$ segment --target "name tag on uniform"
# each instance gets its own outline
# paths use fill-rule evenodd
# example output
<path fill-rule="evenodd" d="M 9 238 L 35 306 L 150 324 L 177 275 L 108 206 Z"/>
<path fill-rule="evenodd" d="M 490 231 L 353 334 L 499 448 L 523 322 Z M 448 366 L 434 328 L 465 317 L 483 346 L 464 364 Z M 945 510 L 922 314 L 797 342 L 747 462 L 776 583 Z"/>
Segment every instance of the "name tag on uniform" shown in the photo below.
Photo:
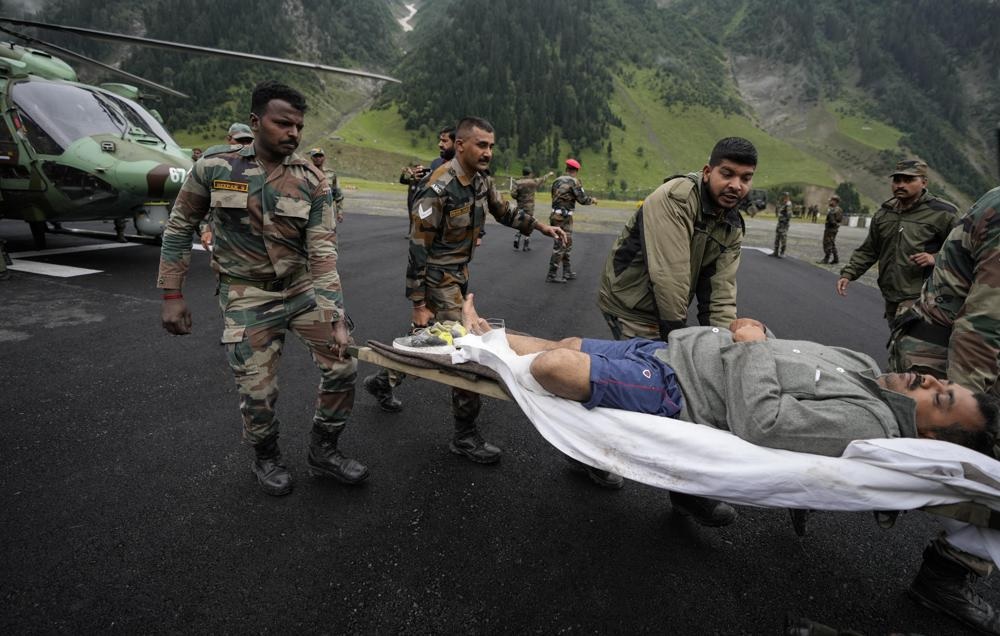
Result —
<path fill-rule="evenodd" d="M 453 210 L 449 212 L 449 217 L 453 218 L 467 214 L 470 212 L 472 205 L 470 202 L 469 204 Z"/>
<path fill-rule="evenodd" d="M 248 182 L 242 182 L 222 180 L 213 180 L 212 185 L 212 190 L 223 190 L 227 191 L 248 193 L 249 190 L 249 186 Z"/>

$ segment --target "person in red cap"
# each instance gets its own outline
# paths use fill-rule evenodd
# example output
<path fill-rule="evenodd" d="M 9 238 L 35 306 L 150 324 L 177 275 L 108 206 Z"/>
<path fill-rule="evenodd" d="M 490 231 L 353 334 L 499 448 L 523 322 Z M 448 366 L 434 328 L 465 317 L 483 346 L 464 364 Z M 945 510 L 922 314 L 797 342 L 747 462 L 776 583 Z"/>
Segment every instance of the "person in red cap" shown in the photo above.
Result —
<path fill-rule="evenodd" d="M 598 203 L 596 199 L 586 194 L 580 181 L 576 175 L 582 166 L 576 159 L 570 158 L 565 161 L 566 167 L 565 174 L 557 178 L 552 184 L 552 212 L 550 216 L 550 225 L 562 228 L 568 237 L 572 236 L 573 215 L 576 203 L 591 205 Z M 570 260 L 571 240 L 566 242 L 555 241 L 550 261 L 548 274 L 546 278 L 547 282 L 563 283 L 576 278 L 576 273 L 572 271 Z M 559 265 L 563 267 L 560 275 Z"/>

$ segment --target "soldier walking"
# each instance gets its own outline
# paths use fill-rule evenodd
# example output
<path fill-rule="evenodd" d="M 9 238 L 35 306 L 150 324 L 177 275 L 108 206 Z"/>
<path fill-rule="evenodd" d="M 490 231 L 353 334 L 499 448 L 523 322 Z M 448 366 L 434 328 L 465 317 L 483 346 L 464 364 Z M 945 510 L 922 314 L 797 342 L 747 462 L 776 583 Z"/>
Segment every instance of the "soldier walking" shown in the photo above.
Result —
<path fill-rule="evenodd" d="M 274 410 L 278 394 L 277 370 L 287 331 L 293 331 L 307 346 L 321 374 L 307 460 L 311 472 L 354 484 L 368 477 L 368 468 L 339 451 L 339 440 L 353 407 L 357 361 L 347 356 L 350 335 L 337 263 L 336 225 L 324 174 L 295 153 L 307 106 L 301 92 L 269 80 L 257 85 L 252 92 L 250 121 L 257 138 L 249 145 L 207 151 L 185 179 L 163 234 L 157 287 L 163 289 L 162 324 L 171 335 L 190 334 L 193 320 L 181 292 L 190 261 L 192 232 L 211 210 L 214 217 L 216 240 L 211 263 L 219 278 L 218 295 L 224 321 L 222 340 L 239 393 L 245 438 L 256 451 L 251 467 L 261 489 L 269 495 L 285 495 L 294 485 L 278 448 L 279 422 Z"/>
<path fill-rule="evenodd" d="M 773 252 L 771 256 L 779 258 L 783 258 L 786 250 L 787 236 L 792 215 L 792 205 L 789 193 L 785 192 L 783 195 L 783 201 L 778 205 L 776 210 L 777 216 L 777 222 Z"/>
<path fill-rule="evenodd" d="M 320 170 L 325 175 L 329 189 L 329 195 L 335 210 L 336 220 L 338 224 L 343 222 L 343 202 L 344 198 L 343 193 L 340 187 L 336 172 L 332 169 L 325 167 L 326 156 L 322 148 L 316 147 L 309 150 L 309 156 L 314 166 Z"/>
<path fill-rule="evenodd" d="M 517 206 L 527 214 L 534 216 L 535 198 L 536 191 L 540 188 L 549 177 L 555 175 L 551 171 L 540 177 L 536 178 L 532 176 L 532 169 L 526 166 L 522 170 L 522 177 L 514 181 L 510 196 L 515 199 Z M 521 248 L 524 251 L 530 251 L 530 238 L 519 231 L 514 235 L 514 250 Z M 523 238 L 523 247 L 520 245 Z"/>
<path fill-rule="evenodd" d="M 823 258 L 816 263 L 825 264 L 835 264 L 839 263 L 839 258 L 836 246 L 836 238 L 843 219 L 843 210 L 839 207 L 840 197 L 834 193 L 829 199 L 824 228 L 824 232 L 822 240 L 822 246 L 824 253 Z"/>
<path fill-rule="evenodd" d="M 570 158 L 565 161 L 566 167 L 565 174 L 557 178 L 552 184 L 552 212 L 550 216 L 550 224 L 563 230 L 569 239 L 565 241 L 555 240 L 546 282 L 564 283 L 576 279 L 576 273 L 572 270 L 570 260 L 573 217 L 576 203 L 583 205 L 594 205 L 599 201 L 585 193 L 581 182 L 576 176 L 581 166 L 577 160 Z M 562 270 L 561 274 L 558 272 L 561 264 Z"/>
<path fill-rule="evenodd" d="M 559 241 L 569 241 L 563 229 L 546 225 L 501 198 L 488 171 L 494 146 L 494 129 L 490 123 L 478 117 L 466 117 L 457 126 L 454 158 L 440 166 L 422 181 L 415 194 L 411 215 L 414 225 L 410 245 L 406 281 L 406 296 L 412 302 L 411 327 L 413 331 L 429 327 L 432 321 L 461 321 L 461 312 L 469 280 L 469 268 L 487 213 L 506 226 L 516 228 L 526 235 L 535 229 Z M 482 438 L 475 421 L 480 410 L 480 394 L 458 389 L 452 389 L 452 413 L 454 417 L 454 434 L 448 450 L 476 463 L 489 464 L 499 461 L 502 451 Z M 376 397 L 381 409 L 391 412 L 402 410 L 402 403 L 393 396 L 393 389 L 403 377 L 383 370 L 364 379 L 364 388 Z"/>
<path fill-rule="evenodd" d="M 878 285 L 885 301 L 885 316 L 891 331 L 894 318 L 899 310 L 910 306 L 919 295 L 924 279 L 930 275 L 935 262 L 935 256 L 957 220 L 957 208 L 949 202 L 931 195 L 926 189 L 928 166 L 924 161 L 912 159 L 899 162 L 890 177 L 893 197 L 882 204 L 874 216 L 865 241 L 855 250 L 836 283 L 836 292 L 844 297 L 849 283 L 862 275 L 873 265 L 878 263 Z"/>

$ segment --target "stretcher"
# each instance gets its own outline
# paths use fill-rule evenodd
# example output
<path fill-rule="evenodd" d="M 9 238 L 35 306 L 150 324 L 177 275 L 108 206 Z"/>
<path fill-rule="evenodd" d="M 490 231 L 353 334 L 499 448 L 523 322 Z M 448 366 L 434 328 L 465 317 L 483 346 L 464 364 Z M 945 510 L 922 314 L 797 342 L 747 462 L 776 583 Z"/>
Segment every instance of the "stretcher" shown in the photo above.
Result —
<path fill-rule="evenodd" d="M 947 518 L 950 543 L 968 552 L 1000 563 L 1000 462 L 961 446 L 930 439 L 881 439 L 853 441 L 839 458 L 755 446 L 723 430 L 673 419 L 606 408 L 585 409 L 581 404 L 548 394 L 530 375 L 529 368 L 534 356 L 519 356 L 508 347 L 503 329 L 480 336 L 467 336 L 455 341 L 460 348 L 450 356 L 424 356 L 416 359 L 377 342 L 354 350 L 358 359 L 418 377 L 498 398 L 514 400 L 545 439 L 563 453 L 585 463 L 652 486 L 753 506 L 836 511 L 921 510 Z"/>

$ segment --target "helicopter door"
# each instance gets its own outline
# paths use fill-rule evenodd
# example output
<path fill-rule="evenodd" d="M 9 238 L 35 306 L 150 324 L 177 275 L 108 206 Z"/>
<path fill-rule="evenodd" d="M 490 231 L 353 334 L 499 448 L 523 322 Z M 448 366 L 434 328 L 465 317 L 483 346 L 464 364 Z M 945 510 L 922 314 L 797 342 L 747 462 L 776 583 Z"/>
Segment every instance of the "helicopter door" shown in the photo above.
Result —
<path fill-rule="evenodd" d="M 30 169 L 24 164 L 28 162 L 29 158 L 20 147 L 12 132 L 6 116 L 0 116 L 0 182 L 2 186 L 0 191 L 17 190 L 30 190 Z"/>

